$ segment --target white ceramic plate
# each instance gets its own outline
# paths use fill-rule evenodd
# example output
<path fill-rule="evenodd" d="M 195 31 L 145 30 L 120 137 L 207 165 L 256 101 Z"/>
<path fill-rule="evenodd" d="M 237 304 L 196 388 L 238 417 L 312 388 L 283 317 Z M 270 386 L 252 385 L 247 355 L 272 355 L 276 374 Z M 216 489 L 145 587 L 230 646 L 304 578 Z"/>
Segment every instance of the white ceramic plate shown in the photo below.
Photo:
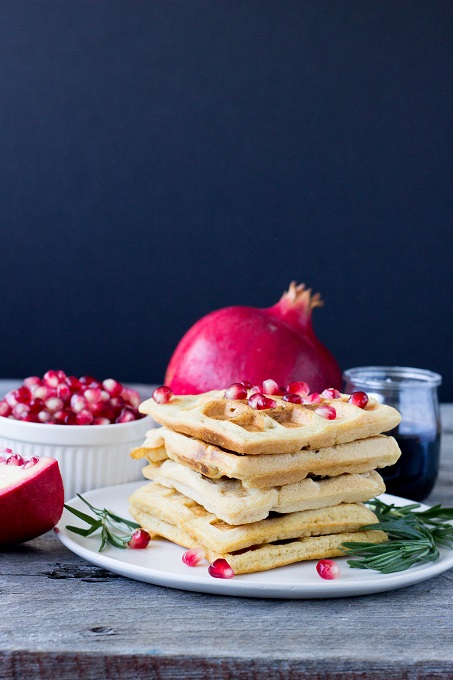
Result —
<path fill-rule="evenodd" d="M 385 575 L 369 570 L 351 569 L 346 562 L 346 558 L 334 558 L 341 568 L 341 577 L 332 581 L 321 580 L 315 569 L 316 561 L 303 562 L 260 573 L 239 575 L 227 580 L 212 578 L 207 571 L 208 562 L 204 561 L 196 567 L 187 567 L 181 560 L 184 549 L 165 540 L 153 540 L 145 550 L 122 550 L 109 545 L 99 554 L 100 539 L 98 534 L 85 538 L 67 530 L 65 525 L 88 526 L 66 510 L 57 527 L 57 534 L 62 543 L 73 552 L 91 563 L 126 577 L 162 586 L 211 594 L 253 597 L 299 599 L 344 597 L 377 593 L 409 586 L 431 578 L 453 567 L 453 551 L 442 550 L 440 558 L 435 562 L 417 566 L 400 573 Z M 95 507 L 106 507 L 121 516 L 130 518 L 128 511 L 128 496 L 144 482 L 136 482 L 89 491 L 84 495 Z M 398 497 L 385 494 L 380 497 L 386 502 L 404 505 L 411 502 Z M 76 497 L 68 502 L 71 506 L 89 513 L 89 509 Z"/>

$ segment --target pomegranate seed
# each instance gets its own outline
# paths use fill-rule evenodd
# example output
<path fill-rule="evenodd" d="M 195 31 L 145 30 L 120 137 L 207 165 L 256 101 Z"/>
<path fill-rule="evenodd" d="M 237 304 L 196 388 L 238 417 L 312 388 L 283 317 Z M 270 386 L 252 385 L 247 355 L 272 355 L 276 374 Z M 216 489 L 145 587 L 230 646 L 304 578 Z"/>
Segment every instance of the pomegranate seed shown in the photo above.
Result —
<path fill-rule="evenodd" d="M 287 392 L 294 394 L 298 394 L 299 396 L 304 397 L 308 396 L 310 390 L 309 385 L 305 382 L 293 382 L 287 386 Z"/>
<path fill-rule="evenodd" d="M 95 417 L 93 421 L 93 425 L 106 425 L 110 424 L 110 422 L 108 418 L 102 417 Z"/>
<path fill-rule="evenodd" d="M 28 469 L 32 467 L 38 463 L 39 462 L 39 458 L 35 456 L 33 456 L 27 461 L 25 461 L 24 468 L 24 469 Z"/>
<path fill-rule="evenodd" d="M 83 395 L 85 398 L 89 403 L 89 404 L 93 403 L 97 403 L 101 401 L 102 399 L 102 394 L 100 389 L 98 388 L 88 388 L 84 390 Z"/>
<path fill-rule="evenodd" d="M 80 385 L 81 383 L 82 388 L 92 387 L 93 388 L 99 388 L 101 384 L 93 377 L 89 375 L 85 376 L 81 376 L 79 379 Z"/>
<path fill-rule="evenodd" d="M 88 409 L 88 402 L 84 396 L 76 394 L 73 394 L 71 397 L 70 403 L 72 410 L 76 413 L 83 411 Z"/>
<path fill-rule="evenodd" d="M 283 396 L 283 400 L 287 402 L 298 404 L 301 404 L 303 400 L 301 396 L 299 394 L 293 393 L 285 393 Z"/>
<path fill-rule="evenodd" d="M 92 423 L 94 419 L 94 417 L 90 410 L 85 409 L 75 414 L 76 425 L 88 425 Z"/>
<path fill-rule="evenodd" d="M 303 404 L 317 404 L 321 402 L 321 396 L 316 392 L 315 392 L 304 398 L 303 399 Z"/>
<path fill-rule="evenodd" d="M 147 547 L 151 539 L 150 535 L 145 529 L 140 528 L 133 532 L 130 540 L 127 545 L 132 549 L 143 549 Z"/>
<path fill-rule="evenodd" d="M 33 393 L 34 399 L 38 398 L 44 400 L 44 401 L 49 398 L 52 394 L 52 390 L 46 385 L 40 385 L 38 386 L 37 386 Z"/>
<path fill-rule="evenodd" d="M 251 395 L 248 400 L 248 405 L 252 408 L 257 410 L 261 410 L 273 408 L 277 407 L 277 402 L 274 400 L 267 397 L 261 393 L 258 392 Z"/>
<path fill-rule="evenodd" d="M 66 413 L 65 410 L 58 410 L 53 413 L 53 417 L 56 423 L 59 424 L 64 424 L 65 417 Z"/>
<path fill-rule="evenodd" d="M 328 559 L 324 559 L 317 562 L 316 567 L 317 572 L 321 578 L 328 580 L 333 580 L 339 577 L 341 572 L 339 565 L 335 561 Z"/>
<path fill-rule="evenodd" d="M 52 416 L 50 412 L 44 409 L 38 413 L 38 418 L 39 422 L 43 423 L 47 423 L 51 421 Z"/>
<path fill-rule="evenodd" d="M 123 388 L 122 384 L 115 380 L 110 378 L 103 381 L 102 385 L 104 390 L 108 392 L 111 397 L 117 397 L 121 395 Z"/>
<path fill-rule="evenodd" d="M 228 399 L 238 400 L 247 399 L 247 390 L 242 383 L 233 383 L 225 390 L 224 397 Z"/>
<path fill-rule="evenodd" d="M 164 385 L 159 387 L 153 392 L 152 397 L 156 403 L 163 404 L 168 403 L 170 399 L 171 399 L 173 395 L 173 391 L 167 386 Z"/>
<path fill-rule="evenodd" d="M 253 385 L 250 381 L 244 380 L 240 382 L 247 390 L 251 389 L 253 386 Z"/>
<path fill-rule="evenodd" d="M 117 418 L 115 422 L 118 423 L 123 423 L 130 422 L 136 420 L 136 417 L 134 412 L 131 408 L 127 407 L 124 407 Z"/>
<path fill-rule="evenodd" d="M 82 389 L 82 385 L 78 378 L 74 376 L 67 376 L 66 379 L 66 383 L 70 389 L 71 393 L 74 393 Z"/>
<path fill-rule="evenodd" d="M 208 572 L 212 577 L 217 578 L 228 579 L 233 578 L 234 574 L 233 570 L 225 559 L 219 558 L 214 561 L 208 568 Z"/>
<path fill-rule="evenodd" d="M 17 404 L 17 400 L 14 393 L 16 391 L 11 391 L 7 393 L 6 394 L 4 398 L 10 407 L 12 408 Z"/>
<path fill-rule="evenodd" d="M 15 419 L 22 420 L 29 414 L 30 410 L 28 405 L 19 402 L 13 407 L 12 414 Z"/>
<path fill-rule="evenodd" d="M 0 400 L 0 416 L 6 417 L 10 415 L 12 410 L 10 406 L 6 401 L 2 400 L 1 402 Z"/>
<path fill-rule="evenodd" d="M 59 411 L 59 410 L 63 409 L 64 405 L 64 404 L 63 400 L 57 397 L 54 396 L 49 398 L 45 401 L 45 405 L 47 409 L 51 412 Z"/>
<path fill-rule="evenodd" d="M 139 407 L 141 400 L 139 393 L 135 390 L 131 388 L 124 387 L 122 393 L 123 397 L 132 407 L 137 408 Z"/>
<path fill-rule="evenodd" d="M 38 386 L 42 385 L 43 383 L 42 379 L 37 376 L 31 376 L 26 378 L 25 379 L 23 383 L 31 392 L 32 390 Z"/>
<path fill-rule="evenodd" d="M 360 408 L 365 408 L 369 400 L 368 396 L 365 392 L 361 391 L 353 392 L 348 400 L 348 402 Z"/>
<path fill-rule="evenodd" d="M 21 419 L 22 421 L 27 422 L 33 422 L 37 423 L 40 422 L 37 414 L 29 412 L 29 413 L 23 415 Z"/>
<path fill-rule="evenodd" d="M 200 546 L 196 546 L 186 551 L 182 556 L 183 563 L 190 567 L 194 567 L 198 565 L 205 557 L 205 553 L 204 549 Z"/>
<path fill-rule="evenodd" d="M 25 463 L 23 457 L 18 454 L 13 454 L 6 460 L 6 464 L 16 466 L 21 466 Z"/>
<path fill-rule="evenodd" d="M 275 395 L 282 396 L 286 391 L 278 385 L 277 382 L 272 379 L 268 379 L 262 382 L 262 393 L 269 395 Z"/>
<path fill-rule="evenodd" d="M 58 371 L 49 370 L 44 374 L 43 379 L 45 384 L 49 387 L 53 388 L 57 388 L 58 385 L 61 380 L 60 376 Z M 64 376 L 62 379 L 64 380 Z"/>
<path fill-rule="evenodd" d="M 250 388 L 250 391 L 251 395 L 259 393 L 260 394 L 262 394 L 261 390 L 261 386 L 255 385 Z"/>
<path fill-rule="evenodd" d="M 334 388 L 327 388 L 321 393 L 321 397 L 331 399 L 337 399 L 342 397 L 340 396 L 342 396 L 340 392 Z"/>
<path fill-rule="evenodd" d="M 22 386 L 13 392 L 18 403 L 27 404 L 30 402 L 32 396 L 30 391 L 26 386 Z"/>
<path fill-rule="evenodd" d="M 35 414 L 40 412 L 44 407 L 45 409 L 45 404 L 43 400 L 38 398 L 33 398 L 28 405 L 31 413 Z"/>
<path fill-rule="evenodd" d="M 332 420 L 336 418 L 336 409 L 329 405 L 322 405 L 315 409 L 314 412 L 318 415 L 325 419 Z"/>
<path fill-rule="evenodd" d="M 71 391 L 69 387 L 66 383 L 59 383 L 57 386 L 56 391 L 56 395 L 64 401 L 68 401 L 69 400 L 71 395 Z"/>
<path fill-rule="evenodd" d="M 64 421 L 63 421 L 65 425 L 76 425 L 77 423 L 76 416 L 73 412 L 69 410 L 65 410 L 64 412 L 65 414 Z"/>

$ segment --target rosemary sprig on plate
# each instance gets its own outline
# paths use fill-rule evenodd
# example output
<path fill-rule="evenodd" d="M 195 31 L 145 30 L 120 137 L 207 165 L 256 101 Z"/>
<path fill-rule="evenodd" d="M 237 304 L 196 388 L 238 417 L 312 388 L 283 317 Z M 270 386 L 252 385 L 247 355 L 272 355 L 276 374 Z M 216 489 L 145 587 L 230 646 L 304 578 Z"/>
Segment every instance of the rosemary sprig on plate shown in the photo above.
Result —
<path fill-rule="evenodd" d="M 438 546 L 453 548 L 453 526 L 449 522 L 453 517 L 453 508 L 447 508 L 437 505 L 423 511 L 417 511 L 420 505 L 416 503 L 400 507 L 391 504 L 387 504 L 377 498 L 366 503 L 377 516 L 378 523 L 362 527 L 362 530 L 379 529 L 387 533 L 389 541 L 381 544 L 350 542 L 343 543 L 342 547 L 347 555 L 354 558 L 346 560 L 351 567 L 376 570 L 384 574 L 396 572 L 405 570 L 420 562 L 426 562 L 435 561 L 439 556 Z"/>
<path fill-rule="evenodd" d="M 99 550 L 100 553 L 108 543 L 118 548 L 125 548 L 130 541 L 134 532 L 140 528 L 139 524 L 135 522 L 121 517 L 104 508 L 97 508 L 92 505 L 81 495 L 77 495 L 91 510 L 94 514 L 94 517 L 65 504 L 64 507 L 70 512 L 88 524 L 89 528 L 83 528 L 67 525 L 66 528 L 71 531 L 85 537 L 89 536 L 99 530 L 101 531 L 101 544 Z"/>

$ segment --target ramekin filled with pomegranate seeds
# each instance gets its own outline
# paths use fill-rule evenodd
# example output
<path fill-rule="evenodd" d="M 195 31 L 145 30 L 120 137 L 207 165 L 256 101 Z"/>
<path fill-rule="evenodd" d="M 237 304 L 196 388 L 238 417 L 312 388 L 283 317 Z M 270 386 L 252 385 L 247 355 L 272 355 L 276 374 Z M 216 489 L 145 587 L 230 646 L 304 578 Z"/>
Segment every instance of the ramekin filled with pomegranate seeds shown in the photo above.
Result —
<path fill-rule="evenodd" d="M 26 378 L 21 386 L 8 392 L 0 401 L 0 445 L 10 448 L 28 458 L 35 456 L 48 456 L 58 460 L 64 483 L 66 499 L 94 488 L 129 482 L 141 479 L 142 462 L 132 460 L 129 455 L 131 449 L 141 444 L 148 430 L 156 425 L 149 416 L 144 416 L 137 410 L 142 397 L 137 391 L 111 378 L 99 380 L 91 376 L 76 377 L 67 375 L 61 370 L 48 370 L 43 377 L 34 376 Z"/>

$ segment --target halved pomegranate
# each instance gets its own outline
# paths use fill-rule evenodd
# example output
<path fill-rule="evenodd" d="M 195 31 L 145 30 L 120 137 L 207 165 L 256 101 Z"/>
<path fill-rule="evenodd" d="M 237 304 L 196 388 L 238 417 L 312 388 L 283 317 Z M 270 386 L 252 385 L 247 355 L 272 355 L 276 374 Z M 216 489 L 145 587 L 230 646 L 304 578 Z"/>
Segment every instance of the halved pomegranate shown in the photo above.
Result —
<path fill-rule="evenodd" d="M 47 457 L 26 459 L 7 450 L 0 457 L 0 547 L 21 543 L 37 537 L 53 528 L 59 520 L 63 511 L 64 495 L 63 483 L 58 464 L 55 459 Z"/>

